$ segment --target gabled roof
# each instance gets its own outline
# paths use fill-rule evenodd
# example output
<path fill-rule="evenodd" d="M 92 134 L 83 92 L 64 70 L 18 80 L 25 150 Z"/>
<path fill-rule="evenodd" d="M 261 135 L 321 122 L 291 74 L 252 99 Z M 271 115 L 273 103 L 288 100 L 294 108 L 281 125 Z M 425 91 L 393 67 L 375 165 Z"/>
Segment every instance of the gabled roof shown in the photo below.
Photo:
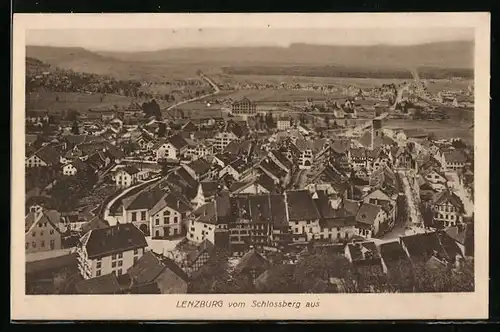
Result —
<path fill-rule="evenodd" d="M 171 192 L 166 194 L 153 206 L 149 212 L 152 216 L 156 214 L 161 210 L 166 207 L 168 207 L 180 213 L 184 213 L 191 210 L 190 205 L 186 198 L 175 192 Z"/>
<path fill-rule="evenodd" d="M 181 149 L 187 146 L 188 144 L 186 140 L 180 135 L 174 135 L 170 137 L 167 140 L 168 143 L 172 144 L 173 147 L 177 149 Z"/>
<path fill-rule="evenodd" d="M 85 242 L 87 253 L 90 259 L 134 249 L 147 247 L 147 243 L 142 232 L 132 224 L 118 224 L 107 228 L 93 229 L 80 239 L 80 242 Z"/>
<path fill-rule="evenodd" d="M 419 260 L 427 260 L 434 254 L 445 258 L 446 254 L 441 244 L 440 240 L 436 232 L 430 232 L 432 233 L 414 234 L 416 235 L 405 236 L 401 237 L 401 242 L 406 248 L 412 261 Z"/>
<path fill-rule="evenodd" d="M 166 267 L 156 255 L 151 251 L 147 251 L 140 259 L 136 261 L 134 265 L 130 267 L 127 271 L 127 273 L 135 285 L 148 284 L 154 282 L 159 275 L 163 272 Z"/>
<path fill-rule="evenodd" d="M 84 280 L 83 280 L 75 284 L 75 289 L 78 294 L 116 294 L 120 293 L 121 288 L 117 278 L 114 274 L 109 274 L 98 277 Z"/>
<path fill-rule="evenodd" d="M 403 260 L 408 260 L 408 257 L 406 253 L 401 245 L 399 241 L 394 241 L 392 242 L 382 243 L 380 246 L 380 252 L 383 259 L 387 266 L 388 265 Z"/>
<path fill-rule="evenodd" d="M 286 191 L 286 197 L 289 219 L 289 221 L 300 221 L 309 220 L 320 219 L 319 213 L 311 195 L 307 190 L 300 190 L 296 191 Z"/>
<path fill-rule="evenodd" d="M 252 249 L 244 255 L 241 259 L 239 263 L 235 268 L 235 273 L 241 273 L 247 270 L 265 270 L 271 265 L 267 259 L 254 249 Z"/>
<path fill-rule="evenodd" d="M 29 231 L 32 227 L 38 223 L 44 223 L 46 222 L 52 225 L 55 230 L 60 233 L 58 225 L 61 219 L 61 215 L 58 211 L 54 210 L 44 210 L 40 213 L 30 212 L 25 218 L 25 233 Z"/>
<path fill-rule="evenodd" d="M 45 145 L 35 152 L 34 155 L 35 155 L 43 161 L 48 164 L 55 164 L 59 163 L 60 159 L 60 155 L 59 153 L 53 146 L 49 145 Z"/>
<path fill-rule="evenodd" d="M 259 167 L 264 169 L 268 172 L 275 176 L 275 177 L 279 179 L 285 176 L 288 173 L 281 168 L 270 158 L 266 158 L 259 163 Z"/>
<path fill-rule="evenodd" d="M 370 261 L 376 260 L 380 260 L 381 257 L 379 252 L 375 243 L 370 241 L 371 242 L 365 242 L 349 243 L 347 246 L 353 262 L 363 261 L 367 260 Z"/>
<path fill-rule="evenodd" d="M 278 150 L 274 150 L 270 152 L 278 161 L 286 167 L 289 172 L 293 166 L 292 162 L 280 151 Z"/>
<path fill-rule="evenodd" d="M 444 157 L 447 163 L 465 163 L 467 160 L 466 156 L 462 151 L 457 149 L 452 149 L 454 150 L 450 150 L 443 152 Z"/>
<path fill-rule="evenodd" d="M 464 212 L 464 208 L 463 203 L 459 197 L 455 194 L 449 191 L 449 190 L 445 190 L 435 194 L 433 198 L 433 204 L 437 205 L 446 203 L 450 203 L 462 213 Z"/>
<path fill-rule="evenodd" d="M 200 182 L 201 189 L 205 197 L 211 197 L 215 195 L 219 189 L 219 183 L 215 181 L 207 181 L 205 182 Z"/>
<path fill-rule="evenodd" d="M 210 170 L 211 166 L 211 164 L 201 158 L 200 158 L 193 161 L 186 165 L 188 167 L 193 170 L 195 174 L 199 176 L 205 174 Z"/>
<path fill-rule="evenodd" d="M 361 203 L 360 202 L 348 199 L 344 199 L 342 202 L 342 206 L 348 215 L 355 216 L 357 215 L 359 208 Z"/>
<path fill-rule="evenodd" d="M 144 189 L 138 193 L 134 195 L 123 200 L 123 205 L 126 210 L 131 210 L 150 209 L 157 204 L 162 197 L 167 193 L 158 186 L 149 186 Z"/>
<path fill-rule="evenodd" d="M 382 209 L 380 206 L 373 204 L 367 203 L 363 203 L 360 207 L 356 216 L 356 222 L 369 225 L 373 225 L 376 218 L 379 213 Z"/>

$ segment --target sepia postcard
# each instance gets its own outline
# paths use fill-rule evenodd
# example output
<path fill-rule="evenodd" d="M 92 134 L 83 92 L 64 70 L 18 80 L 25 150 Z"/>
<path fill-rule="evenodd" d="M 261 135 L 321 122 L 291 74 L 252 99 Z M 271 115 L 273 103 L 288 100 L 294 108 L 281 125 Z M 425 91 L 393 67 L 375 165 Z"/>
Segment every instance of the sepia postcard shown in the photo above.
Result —
<path fill-rule="evenodd" d="M 479 319 L 488 317 L 489 131 L 490 17 L 487 13 L 293 13 L 287 14 L 14 14 L 13 46 L 11 307 L 13 320 L 310 320 Z"/>

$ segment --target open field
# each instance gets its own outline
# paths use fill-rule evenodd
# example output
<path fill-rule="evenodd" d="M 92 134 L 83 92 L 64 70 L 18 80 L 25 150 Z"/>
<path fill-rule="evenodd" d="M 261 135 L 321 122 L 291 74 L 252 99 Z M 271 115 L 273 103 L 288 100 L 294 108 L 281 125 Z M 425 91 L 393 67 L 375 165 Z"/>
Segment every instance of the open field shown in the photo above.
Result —
<path fill-rule="evenodd" d="M 448 119 L 440 121 L 412 120 L 389 119 L 384 121 L 384 127 L 394 129 L 398 128 L 407 129 L 422 129 L 429 133 L 434 133 L 437 139 L 444 139 L 458 137 L 469 143 L 473 143 L 474 139 L 474 135 L 473 130 L 468 128 L 472 123 L 467 121 L 461 122 L 453 121 Z"/>
<path fill-rule="evenodd" d="M 430 93 L 437 93 L 441 91 L 448 90 L 467 90 L 469 85 L 475 83 L 471 80 L 428 80 L 427 89 Z"/>
<path fill-rule="evenodd" d="M 81 112 L 85 112 L 90 109 L 95 110 L 100 110 L 113 109 L 114 105 L 118 107 L 125 107 L 130 105 L 132 98 L 116 95 L 109 94 L 104 96 L 103 100 L 101 102 L 101 94 L 72 93 L 66 92 L 33 92 L 26 96 L 26 110 L 41 109 L 52 111 L 60 111 L 72 109 Z"/>
<path fill-rule="evenodd" d="M 90 111 L 104 111 L 116 108 L 121 109 L 129 106 L 134 99 L 129 97 L 111 94 L 106 94 L 101 102 L 101 94 L 74 93 L 66 92 L 50 92 L 33 92 L 26 96 L 26 110 L 41 110 L 54 111 L 75 110 L 84 113 Z M 157 100 L 161 107 L 167 106 L 167 103 L 161 100 Z M 141 103 L 144 101 L 138 100 L 135 101 Z M 55 99 L 59 96 L 59 100 Z"/>
<path fill-rule="evenodd" d="M 313 84 L 330 85 L 341 88 L 350 86 L 350 85 L 361 88 L 369 88 L 391 83 L 398 84 L 404 82 L 404 79 L 378 78 L 356 78 L 334 77 L 318 77 L 275 75 L 233 75 L 221 74 L 213 76 L 215 81 L 222 84 L 227 83 L 254 84 L 279 84 L 283 83 L 294 84 Z"/>
<path fill-rule="evenodd" d="M 243 89 L 245 90 L 223 91 L 215 98 L 230 98 L 234 100 L 239 100 L 246 97 L 254 102 L 259 103 L 284 102 L 305 101 L 306 98 L 312 98 L 315 100 L 325 100 L 330 97 L 334 97 L 330 94 L 322 93 L 318 91 L 287 90 L 281 90 L 283 89 L 276 90 L 268 89 L 264 90 L 252 89 Z"/>

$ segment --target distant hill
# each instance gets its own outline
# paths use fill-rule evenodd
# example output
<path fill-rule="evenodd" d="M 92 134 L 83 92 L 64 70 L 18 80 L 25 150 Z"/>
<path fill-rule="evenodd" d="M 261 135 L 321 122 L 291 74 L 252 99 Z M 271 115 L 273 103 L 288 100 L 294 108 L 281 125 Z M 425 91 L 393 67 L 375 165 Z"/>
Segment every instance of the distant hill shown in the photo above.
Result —
<path fill-rule="evenodd" d="M 177 77 L 196 77 L 196 69 L 231 66 L 304 66 L 308 65 L 319 66 L 359 67 L 379 69 L 405 69 L 409 67 L 421 67 L 465 69 L 472 69 L 474 61 L 474 42 L 462 41 L 464 42 L 445 42 L 408 46 L 391 46 L 387 45 L 365 46 L 338 46 L 294 44 L 289 47 L 252 47 L 198 48 L 168 49 L 156 51 L 128 53 L 124 52 L 95 52 L 76 47 L 26 46 L 26 56 L 42 61 L 52 66 L 83 72 L 114 76 L 119 79 L 152 79 L 159 80 Z"/>
<path fill-rule="evenodd" d="M 458 42 L 442 42 L 408 46 L 377 45 L 373 46 L 341 46 L 298 44 L 292 44 L 289 48 L 281 47 L 189 48 L 175 49 L 168 49 L 156 51 L 131 53 L 119 52 L 101 52 L 102 55 L 128 61 L 133 61 L 195 63 L 209 63 L 228 65 L 258 64 L 307 65 L 359 66 L 372 66 L 389 68 L 414 66 L 419 67 L 462 68 L 473 68 L 474 60 L 474 43 L 470 41 L 460 41 Z"/>

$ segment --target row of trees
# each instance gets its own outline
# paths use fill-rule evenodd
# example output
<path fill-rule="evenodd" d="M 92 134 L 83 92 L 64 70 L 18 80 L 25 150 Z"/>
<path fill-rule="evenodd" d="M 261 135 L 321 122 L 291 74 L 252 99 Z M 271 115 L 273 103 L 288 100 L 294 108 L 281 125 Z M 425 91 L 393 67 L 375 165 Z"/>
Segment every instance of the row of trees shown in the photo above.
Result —
<path fill-rule="evenodd" d="M 466 292 L 474 290 L 473 260 L 465 260 L 463 265 L 458 271 L 451 268 L 436 271 L 424 269 L 422 265 L 400 264 L 393 267 L 391 277 L 386 277 L 379 269 L 370 267 L 356 268 L 342 255 L 330 252 L 324 248 L 308 249 L 294 265 L 288 264 L 275 263 L 269 268 L 265 282 L 256 287 L 245 275 L 236 275 L 230 272 L 227 252 L 219 249 L 215 252 L 199 274 L 190 285 L 189 293 L 333 293 L 337 292 L 352 293 L 375 292 Z"/>

